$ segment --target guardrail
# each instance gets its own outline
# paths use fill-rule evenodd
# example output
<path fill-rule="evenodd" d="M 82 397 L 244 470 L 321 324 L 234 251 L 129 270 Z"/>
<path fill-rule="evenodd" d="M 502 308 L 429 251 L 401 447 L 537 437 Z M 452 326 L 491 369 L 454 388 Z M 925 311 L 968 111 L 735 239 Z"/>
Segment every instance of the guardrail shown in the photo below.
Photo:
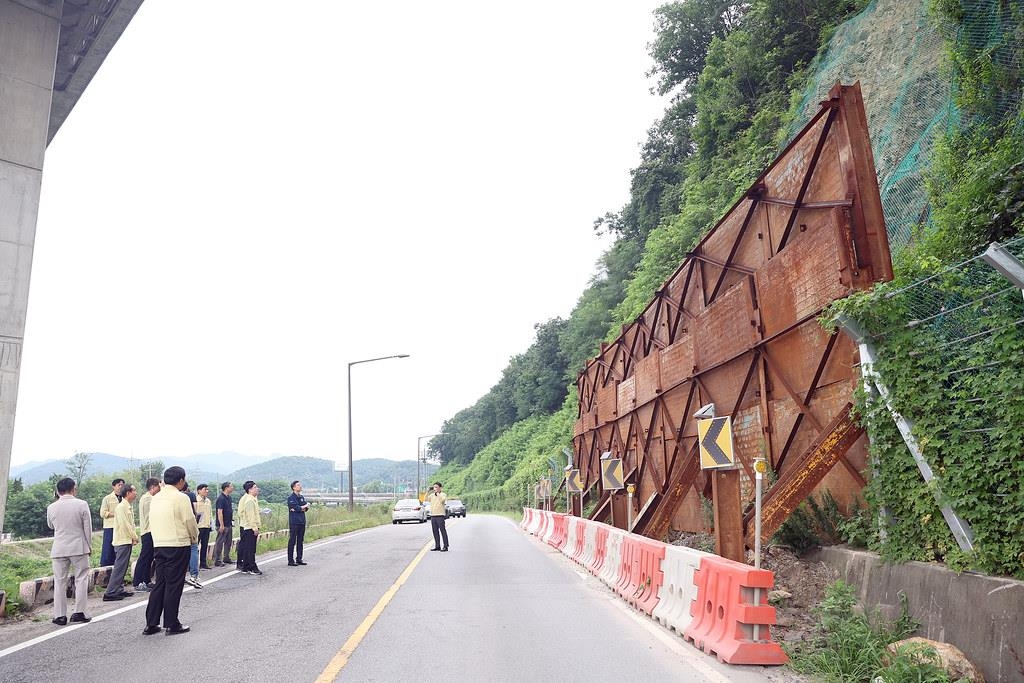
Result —
<path fill-rule="evenodd" d="M 774 573 L 690 548 L 670 545 L 590 520 L 532 508 L 524 508 L 520 527 L 583 566 L 629 604 L 679 634 L 695 646 L 729 664 L 782 665 L 788 660 L 785 654 L 771 636 L 769 627 L 775 623 L 775 608 L 767 604 L 767 592 L 774 584 Z"/>

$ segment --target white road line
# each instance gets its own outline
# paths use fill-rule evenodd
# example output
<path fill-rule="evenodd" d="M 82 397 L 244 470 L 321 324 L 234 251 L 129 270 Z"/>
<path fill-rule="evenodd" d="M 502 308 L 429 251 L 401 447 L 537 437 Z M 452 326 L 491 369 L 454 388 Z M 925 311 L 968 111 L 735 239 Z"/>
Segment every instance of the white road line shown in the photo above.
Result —
<path fill-rule="evenodd" d="M 51 639 L 66 635 L 89 625 L 88 623 L 78 623 L 61 627 L 54 626 L 57 630 L 9 647 L 0 651 L 0 659 Z M 140 601 L 93 617 L 90 623 L 103 621 L 146 606 L 149 601 Z M 344 535 L 306 546 L 306 549 L 313 549 L 350 539 L 373 531 L 377 526 Z M 232 570 L 204 582 L 204 586 L 212 584 L 239 573 L 238 570 Z M 283 553 L 263 560 L 264 564 L 285 558 L 287 553 Z M 198 591 L 199 589 L 186 585 L 182 593 Z"/>

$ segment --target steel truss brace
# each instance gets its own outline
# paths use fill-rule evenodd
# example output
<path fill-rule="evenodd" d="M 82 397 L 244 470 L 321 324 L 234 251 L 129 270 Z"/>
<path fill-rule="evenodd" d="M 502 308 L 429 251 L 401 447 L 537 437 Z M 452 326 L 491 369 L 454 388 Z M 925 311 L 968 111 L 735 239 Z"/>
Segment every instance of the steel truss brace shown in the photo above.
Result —
<path fill-rule="evenodd" d="M 961 518 L 951 506 L 943 501 L 939 481 L 924 456 L 917 441 L 912 432 L 913 426 L 912 421 L 900 414 L 893 405 L 888 387 L 874 368 L 877 353 L 864 330 L 858 323 L 844 314 L 839 315 L 837 322 L 844 330 L 859 346 L 862 375 L 866 389 L 870 389 L 869 383 L 873 384 L 878 394 L 885 404 L 903 438 L 925 481 L 929 483 L 934 482 L 933 494 L 945 520 L 960 547 L 964 552 L 974 553 L 973 531 L 967 521 Z"/>

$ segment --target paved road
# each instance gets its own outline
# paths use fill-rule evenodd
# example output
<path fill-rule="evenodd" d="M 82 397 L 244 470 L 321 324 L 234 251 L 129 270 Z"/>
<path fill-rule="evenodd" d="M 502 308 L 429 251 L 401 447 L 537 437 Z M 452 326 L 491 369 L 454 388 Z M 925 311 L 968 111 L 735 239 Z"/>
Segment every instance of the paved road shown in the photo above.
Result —
<path fill-rule="evenodd" d="M 229 571 L 206 575 L 204 590 L 189 589 L 183 597 L 181 618 L 193 631 L 181 636 L 143 636 L 145 596 L 98 615 L 90 624 L 72 627 L 35 626 L 44 635 L 0 651 L 0 682 L 67 680 L 108 683 L 121 677 L 157 682 L 209 676 L 232 681 L 534 681 L 677 681 L 717 683 L 791 679 L 784 670 L 723 666 L 628 607 L 602 585 L 551 548 L 524 534 L 507 519 L 480 514 L 448 522 L 452 545 L 449 553 L 428 552 L 429 525 L 387 525 L 312 544 L 306 550 L 307 567 L 287 567 L 280 551 L 261 557 L 262 578 Z"/>

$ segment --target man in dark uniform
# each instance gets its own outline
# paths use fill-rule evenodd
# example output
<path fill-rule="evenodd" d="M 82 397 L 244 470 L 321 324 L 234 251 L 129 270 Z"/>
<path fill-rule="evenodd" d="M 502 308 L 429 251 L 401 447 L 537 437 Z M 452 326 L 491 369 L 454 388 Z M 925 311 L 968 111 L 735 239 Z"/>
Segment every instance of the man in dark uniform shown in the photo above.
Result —
<path fill-rule="evenodd" d="M 303 560 L 303 544 L 306 521 L 305 513 L 309 506 L 301 492 L 302 488 L 300 481 L 296 480 L 291 483 L 292 492 L 287 500 L 289 515 L 289 535 L 287 555 L 288 559 L 288 566 L 307 565 Z"/>

